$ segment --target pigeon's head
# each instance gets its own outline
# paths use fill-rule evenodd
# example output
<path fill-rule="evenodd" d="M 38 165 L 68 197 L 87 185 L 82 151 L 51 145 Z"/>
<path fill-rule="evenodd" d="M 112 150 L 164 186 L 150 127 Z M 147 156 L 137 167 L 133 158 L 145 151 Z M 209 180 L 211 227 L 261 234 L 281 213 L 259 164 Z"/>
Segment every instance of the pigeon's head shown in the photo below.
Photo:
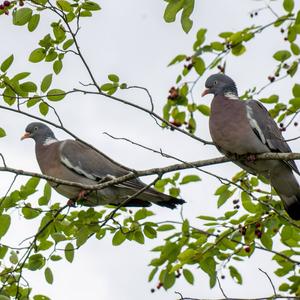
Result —
<path fill-rule="evenodd" d="M 31 123 L 26 127 L 24 135 L 21 138 L 21 140 L 28 139 L 26 138 L 31 138 L 35 140 L 35 142 L 40 143 L 45 143 L 45 141 L 50 140 L 55 140 L 55 138 L 54 134 L 50 128 L 46 125 L 42 123 L 38 122 L 35 122 Z"/>
<path fill-rule="evenodd" d="M 207 80 L 206 79 L 205 86 L 206 88 L 202 94 L 202 96 L 204 96 L 208 94 L 220 95 L 224 95 L 226 93 L 231 93 L 237 96 L 238 94 L 236 86 L 234 81 L 228 76 L 224 74 L 220 73 L 211 75 Z"/>

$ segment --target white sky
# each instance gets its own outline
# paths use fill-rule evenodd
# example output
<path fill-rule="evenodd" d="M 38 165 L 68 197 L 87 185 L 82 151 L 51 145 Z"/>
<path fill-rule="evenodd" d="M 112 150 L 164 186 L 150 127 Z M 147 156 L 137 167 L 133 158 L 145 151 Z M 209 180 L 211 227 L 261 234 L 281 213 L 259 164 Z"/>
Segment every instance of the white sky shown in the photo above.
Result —
<path fill-rule="evenodd" d="M 157 113 L 161 113 L 162 107 L 165 103 L 169 88 L 173 85 L 181 67 L 166 68 L 170 60 L 179 53 L 192 54 L 192 46 L 197 30 L 202 27 L 208 27 L 208 41 L 216 40 L 217 34 L 222 31 L 236 31 L 257 22 L 267 24 L 272 16 L 268 11 L 260 12 L 258 18 L 250 19 L 249 12 L 254 9 L 263 6 L 263 2 L 251 1 L 198 1 L 193 15 L 194 27 L 188 36 L 184 33 L 179 24 L 165 24 L 162 17 L 165 5 L 163 1 L 148 1 L 142 0 L 116 1 L 101 1 L 102 10 L 93 17 L 84 21 L 79 37 L 82 50 L 99 83 L 105 83 L 107 74 L 114 73 L 130 85 L 147 86 L 153 97 Z M 176 299 L 175 291 L 179 291 L 185 296 L 201 298 L 223 297 L 218 287 L 210 291 L 207 275 L 195 269 L 195 285 L 190 287 L 182 277 L 167 293 L 162 289 L 151 295 L 150 290 L 158 282 L 146 283 L 150 268 L 146 266 L 154 256 L 149 250 L 160 243 L 162 236 L 154 241 L 146 241 L 144 246 L 126 241 L 121 247 L 112 247 L 110 237 L 100 241 L 91 239 L 77 252 L 73 263 L 62 262 L 49 265 L 54 272 L 54 285 L 45 283 L 43 272 L 30 273 L 35 293 L 45 294 L 56 300 L 103 299 L 115 300 L 124 299 L 167 300 Z M 220 156 L 212 146 L 205 146 L 179 133 L 161 130 L 148 115 L 105 98 L 73 94 L 55 105 L 66 127 L 79 136 L 123 164 L 138 169 L 169 165 L 172 161 L 126 143 L 113 140 L 101 133 L 108 132 L 116 136 L 125 137 L 189 161 Z M 242 58 L 229 58 L 227 64 L 227 73 L 234 78 L 241 93 L 249 87 L 267 84 L 267 78 L 275 68 L 275 63 L 271 56 L 279 47 L 287 48 L 280 33 L 272 34 L 272 29 L 257 38 L 255 43 L 249 43 L 247 52 Z M 1 43 L 0 62 L 13 52 L 16 58 L 11 72 L 30 71 L 37 82 L 52 70 L 50 64 L 31 64 L 24 62 L 32 50 L 37 48 L 38 40 L 47 33 L 49 20 L 43 20 L 37 32 L 29 33 L 26 29 L 12 26 L 10 18 L 1 17 L 0 25 Z M 20 143 L 19 139 L 30 119 L 0 110 L 0 126 L 6 129 L 8 136 L 0 141 L 1 150 L 9 166 L 32 171 L 40 171 L 35 159 L 33 142 L 27 141 Z M 244 285 L 241 287 L 233 283 L 228 274 L 222 284 L 225 293 L 231 297 L 260 297 L 272 294 L 272 289 L 265 276 L 257 270 L 259 266 L 273 278 L 271 256 L 259 255 L 243 264 L 236 265 L 244 277 Z M 184 206 L 184 214 L 196 225 L 200 223 L 194 218 L 199 215 L 221 215 L 223 210 L 216 210 L 216 197 L 212 195 L 220 182 L 199 174 L 203 179 L 200 183 L 192 184 L 182 190 L 182 196 L 187 202 Z M 85 70 L 75 57 L 71 55 L 64 60 L 65 66 L 60 76 L 55 78 L 52 86 L 66 90 L 79 86 L 78 82 L 90 82 Z M 14 213 L 14 226 L 10 231 L 9 239 L 16 244 L 35 230 L 30 222 L 21 222 L 22 218 Z M 290 84 L 281 83 L 266 90 L 262 96 L 277 93 L 287 102 L 291 97 Z M 149 99 L 140 91 L 125 91 L 118 94 L 121 98 L 147 105 Z M 162 208 L 153 207 L 157 220 L 179 220 L 179 210 L 172 211 Z M 232 163 L 206 168 L 222 176 L 232 176 L 238 169 Z M 209 140 L 208 119 L 200 118 L 197 135 Z M 197 103 L 209 103 L 209 97 L 201 100 L 200 96 L 206 76 L 198 84 L 195 96 Z M 4 194 L 12 176 L 0 173 L 2 185 L 0 193 Z M 54 194 L 53 201 L 66 201 L 62 196 Z M 281 14 L 281 1 L 272 4 Z M 55 130 L 57 137 L 67 138 L 66 134 Z M 290 146 L 296 151 L 300 145 L 298 140 Z M 299 129 L 287 133 L 294 137 Z M 231 200 L 225 209 L 232 208 Z M 48 118 L 55 120 L 51 113 Z"/>

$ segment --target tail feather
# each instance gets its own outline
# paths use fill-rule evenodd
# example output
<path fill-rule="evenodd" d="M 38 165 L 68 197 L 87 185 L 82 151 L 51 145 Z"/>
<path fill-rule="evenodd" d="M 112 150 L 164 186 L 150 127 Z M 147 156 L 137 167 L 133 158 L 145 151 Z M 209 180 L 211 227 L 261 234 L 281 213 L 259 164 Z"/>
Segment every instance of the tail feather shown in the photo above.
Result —
<path fill-rule="evenodd" d="M 139 200 L 150 202 L 160 206 L 165 207 L 172 209 L 176 208 L 178 204 L 179 206 L 187 202 L 185 200 L 176 198 L 162 193 L 150 188 L 143 193 L 139 196 L 138 197 Z"/>
<path fill-rule="evenodd" d="M 272 172 L 270 177 L 271 183 L 277 193 L 281 199 L 284 205 L 285 209 L 291 218 L 295 220 L 300 220 L 300 188 L 296 178 L 295 177 L 291 168 L 287 164 L 282 163 L 281 165 Z"/>

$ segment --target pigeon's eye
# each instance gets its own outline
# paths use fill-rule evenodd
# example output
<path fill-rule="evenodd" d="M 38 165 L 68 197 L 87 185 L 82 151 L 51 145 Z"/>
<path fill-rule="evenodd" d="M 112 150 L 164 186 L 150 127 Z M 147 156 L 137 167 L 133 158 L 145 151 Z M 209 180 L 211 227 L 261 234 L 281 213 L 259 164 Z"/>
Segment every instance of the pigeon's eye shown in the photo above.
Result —
<path fill-rule="evenodd" d="M 34 131 L 37 131 L 38 129 L 37 125 L 35 128 L 34 126 Z"/>
<path fill-rule="evenodd" d="M 214 81 L 214 85 L 218 84 L 217 83 L 217 81 Z"/>

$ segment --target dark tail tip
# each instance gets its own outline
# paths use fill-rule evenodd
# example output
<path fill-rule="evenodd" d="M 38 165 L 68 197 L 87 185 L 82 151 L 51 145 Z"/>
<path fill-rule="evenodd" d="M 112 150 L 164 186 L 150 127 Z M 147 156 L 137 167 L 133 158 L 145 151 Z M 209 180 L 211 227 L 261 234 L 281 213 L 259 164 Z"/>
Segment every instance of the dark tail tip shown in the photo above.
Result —
<path fill-rule="evenodd" d="M 176 205 L 181 205 L 185 203 L 186 203 L 186 201 L 182 199 L 173 198 L 173 196 L 171 199 L 166 201 L 160 201 L 155 203 L 160 206 L 170 208 L 170 209 L 174 209 L 178 206 Z"/>

